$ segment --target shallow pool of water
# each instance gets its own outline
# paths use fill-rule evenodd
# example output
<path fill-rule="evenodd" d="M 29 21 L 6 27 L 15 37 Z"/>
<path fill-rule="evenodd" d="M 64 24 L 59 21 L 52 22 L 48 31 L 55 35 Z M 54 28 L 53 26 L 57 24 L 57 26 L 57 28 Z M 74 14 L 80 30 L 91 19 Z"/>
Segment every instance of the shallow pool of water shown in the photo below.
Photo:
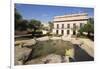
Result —
<path fill-rule="evenodd" d="M 31 54 L 29 58 L 31 59 L 36 58 L 43 56 L 45 56 L 49 54 L 53 54 L 51 53 L 63 56 L 65 55 L 65 51 L 69 49 L 73 48 L 73 44 L 72 43 L 68 41 L 58 40 L 48 40 L 46 41 L 39 41 L 36 43 L 37 44 L 33 46 Z"/>

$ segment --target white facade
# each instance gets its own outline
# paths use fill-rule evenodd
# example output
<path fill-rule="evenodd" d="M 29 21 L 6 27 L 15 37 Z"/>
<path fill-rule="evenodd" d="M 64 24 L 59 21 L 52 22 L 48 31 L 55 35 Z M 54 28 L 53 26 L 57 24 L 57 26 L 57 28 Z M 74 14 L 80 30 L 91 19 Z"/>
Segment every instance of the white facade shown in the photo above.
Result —
<path fill-rule="evenodd" d="M 70 36 L 68 35 L 72 36 L 70 35 L 76 35 L 78 33 L 78 29 L 83 26 L 83 25 L 87 23 L 88 17 L 89 16 L 85 13 L 80 13 L 82 14 L 74 14 L 70 15 L 58 16 L 54 17 L 53 23 L 54 25 L 54 27 L 52 31 L 53 31 L 53 34 L 63 35 L 66 36 Z"/>

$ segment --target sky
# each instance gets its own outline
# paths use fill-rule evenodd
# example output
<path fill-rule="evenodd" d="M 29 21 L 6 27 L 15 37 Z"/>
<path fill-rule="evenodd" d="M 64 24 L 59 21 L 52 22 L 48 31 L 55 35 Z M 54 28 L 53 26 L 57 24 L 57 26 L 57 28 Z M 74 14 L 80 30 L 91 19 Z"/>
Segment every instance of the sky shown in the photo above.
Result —
<path fill-rule="evenodd" d="M 15 6 L 18 12 L 22 15 L 23 19 L 32 20 L 30 19 L 35 19 L 41 21 L 43 23 L 48 23 L 49 21 L 53 21 L 53 17 L 55 16 L 66 15 L 78 13 L 88 13 L 89 18 L 90 17 L 94 17 L 94 9 L 93 8 L 79 7 L 65 6 L 55 6 L 45 5 L 41 5 L 27 4 L 17 4 L 19 3 L 15 4 Z"/>

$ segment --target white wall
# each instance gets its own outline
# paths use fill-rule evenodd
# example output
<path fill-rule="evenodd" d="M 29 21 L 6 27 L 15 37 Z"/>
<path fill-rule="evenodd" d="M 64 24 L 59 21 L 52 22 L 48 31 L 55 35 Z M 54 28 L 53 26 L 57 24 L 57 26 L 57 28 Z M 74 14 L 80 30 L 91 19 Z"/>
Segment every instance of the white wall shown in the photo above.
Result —
<path fill-rule="evenodd" d="M 88 22 L 86 21 L 73 21 L 71 22 L 62 22 L 54 23 L 54 27 L 53 32 L 54 33 L 56 34 L 57 26 L 58 23 L 59 25 L 59 30 L 58 28 L 59 32 L 58 34 L 60 35 L 61 34 L 61 30 L 64 30 L 64 35 L 67 35 L 67 30 L 70 30 L 70 35 L 74 34 L 73 33 L 72 29 L 73 27 L 74 22 L 76 25 L 77 26 L 80 28 L 80 23 L 86 24 Z M 70 24 L 70 29 L 67 28 L 67 24 Z M 62 24 L 64 24 L 64 29 L 62 29 Z"/>

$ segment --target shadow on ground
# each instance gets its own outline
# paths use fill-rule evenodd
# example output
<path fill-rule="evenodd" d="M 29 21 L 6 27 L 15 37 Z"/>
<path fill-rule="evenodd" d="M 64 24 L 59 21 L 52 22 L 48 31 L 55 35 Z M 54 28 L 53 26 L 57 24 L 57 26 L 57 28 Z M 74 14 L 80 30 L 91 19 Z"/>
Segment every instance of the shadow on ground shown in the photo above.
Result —
<path fill-rule="evenodd" d="M 75 59 L 74 62 L 84 61 L 93 61 L 95 59 L 89 55 L 86 51 L 82 49 L 76 44 L 74 44 L 75 46 L 74 45 L 75 53 L 74 59 Z M 69 60 L 72 62 L 74 61 L 71 59 Z"/>

